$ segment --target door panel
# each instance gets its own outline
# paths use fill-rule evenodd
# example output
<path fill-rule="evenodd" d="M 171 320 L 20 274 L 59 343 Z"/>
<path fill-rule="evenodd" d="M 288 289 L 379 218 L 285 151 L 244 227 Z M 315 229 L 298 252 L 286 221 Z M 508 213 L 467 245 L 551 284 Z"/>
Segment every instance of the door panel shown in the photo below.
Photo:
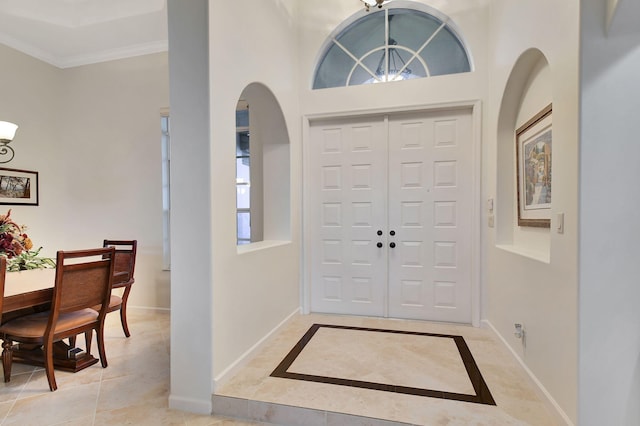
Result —
<path fill-rule="evenodd" d="M 389 251 L 389 316 L 395 317 L 471 323 L 471 187 L 471 118 L 469 111 L 438 112 L 405 114 L 389 118 L 389 224 L 396 234 L 393 240 L 397 246 Z"/>
<path fill-rule="evenodd" d="M 309 191 L 312 209 L 310 216 L 315 233 L 312 237 L 311 268 L 312 286 L 311 309 L 320 312 L 384 316 L 385 300 L 386 265 L 384 248 L 377 248 L 378 236 L 375 232 L 386 223 L 386 194 L 387 190 L 386 163 L 386 127 L 384 117 L 363 119 L 336 120 L 316 123 L 311 127 L 311 159 L 316 173 L 311 175 Z"/>

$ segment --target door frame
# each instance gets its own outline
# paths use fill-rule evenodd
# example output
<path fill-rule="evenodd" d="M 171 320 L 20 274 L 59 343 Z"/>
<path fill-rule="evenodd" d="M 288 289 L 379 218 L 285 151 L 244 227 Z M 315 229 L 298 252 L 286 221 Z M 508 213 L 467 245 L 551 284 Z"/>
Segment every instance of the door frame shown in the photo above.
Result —
<path fill-rule="evenodd" d="M 481 220 L 482 192 L 481 157 L 482 149 L 481 104 L 479 100 L 458 102 L 431 104 L 393 108 L 387 108 L 347 111 L 336 113 L 310 114 L 302 116 L 302 237 L 300 305 L 304 314 L 310 314 L 311 299 L 310 242 L 308 237 L 310 233 L 310 208 L 311 202 L 309 193 L 304 188 L 309 179 L 311 160 L 309 153 L 309 145 L 311 141 L 310 128 L 315 120 L 344 119 L 385 114 L 420 112 L 431 113 L 444 110 L 461 109 L 471 109 L 472 131 L 472 199 L 471 252 L 471 310 L 472 326 L 480 327 L 481 307 Z"/>

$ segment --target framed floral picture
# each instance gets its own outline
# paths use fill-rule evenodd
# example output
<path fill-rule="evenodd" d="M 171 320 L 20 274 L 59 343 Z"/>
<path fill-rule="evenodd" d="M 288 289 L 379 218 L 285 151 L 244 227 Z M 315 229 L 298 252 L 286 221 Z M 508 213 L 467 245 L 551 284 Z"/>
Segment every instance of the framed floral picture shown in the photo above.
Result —
<path fill-rule="evenodd" d="M 543 227 L 550 227 L 552 191 L 552 105 L 550 104 L 519 128 L 516 131 L 517 188 L 518 226 Z"/>
<path fill-rule="evenodd" d="M 4 168 L 0 168 L 0 205 L 30 205 L 37 206 L 39 202 L 38 191 L 39 180 L 38 179 L 38 172 L 24 170 Z"/>

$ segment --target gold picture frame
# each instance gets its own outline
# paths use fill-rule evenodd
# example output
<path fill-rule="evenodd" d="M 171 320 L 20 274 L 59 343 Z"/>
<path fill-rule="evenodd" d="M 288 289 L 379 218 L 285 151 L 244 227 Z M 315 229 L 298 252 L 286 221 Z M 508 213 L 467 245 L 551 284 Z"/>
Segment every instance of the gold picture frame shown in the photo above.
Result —
<path fill-rule="evenodd" d="M 549 228 L 551 216 L 552 172 L 552 105 L 550 104 L 516 130 L 517 193 L 518 215 L 518 226 L 541 227 Z"/>

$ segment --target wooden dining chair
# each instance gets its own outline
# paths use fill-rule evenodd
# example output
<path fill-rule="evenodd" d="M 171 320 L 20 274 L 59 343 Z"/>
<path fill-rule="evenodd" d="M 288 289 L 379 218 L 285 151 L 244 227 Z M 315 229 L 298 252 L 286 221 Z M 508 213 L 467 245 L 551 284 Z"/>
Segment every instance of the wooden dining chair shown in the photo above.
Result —
<path fill-rule="evenodd" d="M 55 282 L 50 310 L 26 315 L 9 321 L 0 326 L 0 336 L 3 340 L 2 358 L 5 382 L 9 382 L 11 377 L 13 342 L 41 345 L 43 349 L 45 370 L 51 392 L 55 391 L 57 386 L 54 374 L 53 357 L 53 343 L 81 333 L 89 335 L 96 331 L 99 354 L 102 367 L 107 367 L 107 362 L 104 345 L 104 325 L 114 274 L 115 247 L 70 251 L 57 251 Z M 104 307 L 97 311 L 91 308 L 97 305 Z"/>
<path fill-rule="evenodd" d="M 115 262 L 114 271 L 113 288 L 124 288 L 122 295 L 112 294 L 110 300 L 107 312 L 113 312 L 119 310 L 123 330 L 126 337 L 130 337 L 130 332 L 128 326 L 126 313 L 127 311 L 127 304 L 132 285 L 135 281 L 134 276 L 137 248 L 137 240 L 110 240 L 106 239 L 102 242 L 104 247 L 115 247 Z"/>
<path fill-rule="evenodd" d="M 127 304 L 132 285 L 135 281 L 134 274 L 137 250 L 137 240 L 113 240 L 105 239 L 103 242 L 103 247 L 113 247 L 115 248 L 113 289 L 125 288 L 121 296 L 112 293 L 110 299 L 107 313 L 113 312 L 119 310 L 122 327 L 126 338 L 130 337 L 126 314 L 127 310 Z M 88 352 L 91 347 L 91 333 L 85 333 L 85 345 Z M 71 336 L 69 339 L 69 345 L 75 348 L 77 336 Z M 95 310 L 100 310 L 100 305 L 94 307 Z"/>

